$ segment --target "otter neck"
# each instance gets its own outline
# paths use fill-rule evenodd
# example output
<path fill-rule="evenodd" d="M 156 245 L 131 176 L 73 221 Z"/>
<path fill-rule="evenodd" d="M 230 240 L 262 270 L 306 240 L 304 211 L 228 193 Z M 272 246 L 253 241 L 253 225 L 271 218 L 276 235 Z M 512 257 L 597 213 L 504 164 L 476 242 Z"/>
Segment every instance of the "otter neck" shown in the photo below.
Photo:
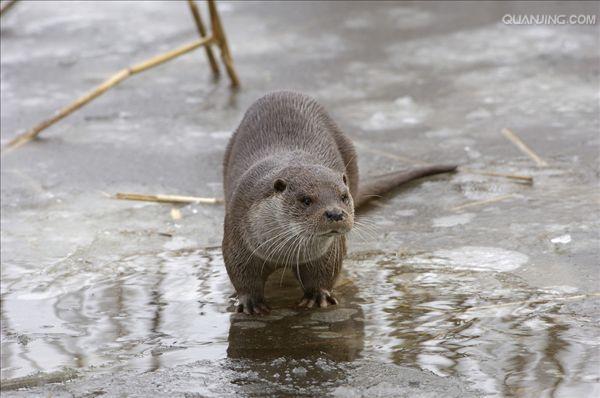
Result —
<path fill-rule="evenodd" d="M 309 264 L 319 259 L 338 246 L 341 240 L 341 236 L 324 236 L 294 235 L 291 230 L 289 234 L 277 235 L 262 234 L 250 233 L 246 235 L 246 242 L 252 253 L 267 262 L 277 266 L 284 266 Z"/>

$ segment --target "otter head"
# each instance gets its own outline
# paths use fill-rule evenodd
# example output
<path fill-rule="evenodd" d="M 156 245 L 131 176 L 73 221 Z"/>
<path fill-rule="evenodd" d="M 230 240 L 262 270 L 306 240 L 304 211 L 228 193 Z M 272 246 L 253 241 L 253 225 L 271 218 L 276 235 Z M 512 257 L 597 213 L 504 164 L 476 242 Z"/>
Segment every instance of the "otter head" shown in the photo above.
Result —
<path fill-rule="evenodd" d="M 353 226 L 354 220 L 354 211 L 353 200 L 350 194 L 346 175 L 322 166 L 304 166 L 288 166 L 274 177 L 272 186 L 273 194 L 281 201 L 282 207 L 290 225 L 302 229 L 303 234 L 315 239 L 321 238 L 325 239 L 345 234 L 349 232 Z"/>
<path fill-rule="evenodd" d="M 303 165 L 286 167 L 263 181 L 260 200 L 254 202 L 248 212 L 248 222 L 243 224 L 245 228 L 243 236 L 252 253 L 266 260 L 285 264 L 289 263 L 296 264 L 308 262 L 324 254 L 334 241 L 350 231 L 354 223 L 354 204 L 349 191 L 347 176 L 322 166 Z"/>

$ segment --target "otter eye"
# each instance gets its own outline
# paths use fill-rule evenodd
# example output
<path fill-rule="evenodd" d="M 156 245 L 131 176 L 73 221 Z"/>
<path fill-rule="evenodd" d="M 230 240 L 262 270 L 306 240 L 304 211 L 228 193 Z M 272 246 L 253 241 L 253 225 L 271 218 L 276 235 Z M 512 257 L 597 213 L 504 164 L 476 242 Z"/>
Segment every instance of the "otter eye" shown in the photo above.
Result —
<path fill-rule="evenodd" d="M 347 185 L 347 178 L 345 174 L 343 174 L 343 183 Z"/>
<path fill-rule="evenodd" d="M 349 201 L 349 197 L 348 194 L 344 194 L 341 196 L 341 200 L 345 203 L 347 203 Z"/>
<path fill-rule="evenodd" d="M 286 188 L 287 185 L 285 181 L 281 179 L 277 179 L 274 183 L 274 189 L 279 192 L 283 192 Z"/>
<path fill-rule="evenodd" d="M 307 197 L 308 196 L 304 196 L 300 198 L 300 201 L 303 205 L 308 206 L 312 203 L 312 202 L 311 198 Z"/>

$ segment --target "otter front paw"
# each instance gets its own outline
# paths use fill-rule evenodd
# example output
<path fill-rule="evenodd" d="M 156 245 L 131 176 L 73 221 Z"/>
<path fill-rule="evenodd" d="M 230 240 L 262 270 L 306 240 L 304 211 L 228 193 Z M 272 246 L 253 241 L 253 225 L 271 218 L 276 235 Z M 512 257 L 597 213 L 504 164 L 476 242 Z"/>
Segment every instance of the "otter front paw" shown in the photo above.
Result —
<path fill-rule="evenodd" d="M 316 304 L 319 307 L 324 308 L 328 306 L 329 304 L 334 305 L 338 305 L 338 301 L 328 290 L 322 289 L 317 290 L 319 291 L 305 292 L 304 296 L 298 305 L 298 307 L 311 308 Z"/>
<path fill-rule="evenodd" d="M 241 295 L 238 297 L 237 312 L 240 313 L 244 313 L 248 315 L 256 314 L 257 315 L 264 315 L 269 314 L 271 309 L 266 303 L 263 298 L 261 298 L 249 295 Z"/>

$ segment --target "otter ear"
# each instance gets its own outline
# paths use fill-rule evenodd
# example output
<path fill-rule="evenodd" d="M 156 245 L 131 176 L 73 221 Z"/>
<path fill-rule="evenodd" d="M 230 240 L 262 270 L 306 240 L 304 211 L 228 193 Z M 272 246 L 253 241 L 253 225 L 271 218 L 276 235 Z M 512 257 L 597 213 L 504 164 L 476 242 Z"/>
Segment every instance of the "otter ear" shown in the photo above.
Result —
<path fill-rule="evenodd" d="M 274 183 L 274 187 L 275 191 L 279 192 L 283 192 L 286 188 L 287 185 L 285 181 L 281 179 L 276 179 Z"/>
<path fill-rule="evenodd" d="M 345 185 L 347 185 L 347 178 L 345 174 L 343 174 L 342 178 Z"/>

